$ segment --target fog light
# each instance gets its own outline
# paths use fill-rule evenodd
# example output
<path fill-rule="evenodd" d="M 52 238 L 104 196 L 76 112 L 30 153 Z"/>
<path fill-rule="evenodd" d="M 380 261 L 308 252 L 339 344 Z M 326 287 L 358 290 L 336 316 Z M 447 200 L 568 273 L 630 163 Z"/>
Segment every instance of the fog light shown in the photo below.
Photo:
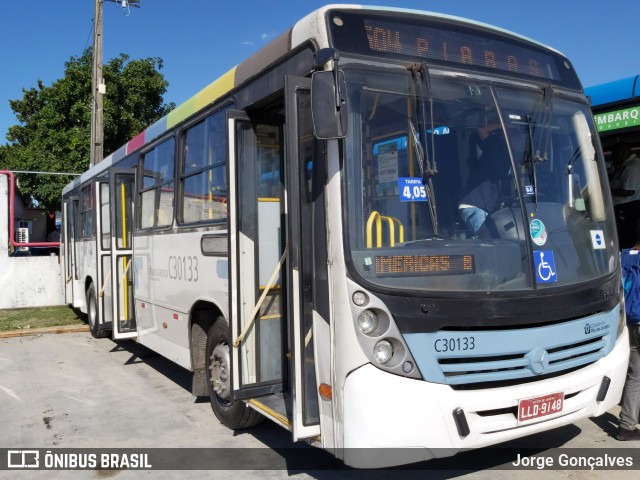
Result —
<path fill-rule="evenodd" d="M 376 314 L 370 310 L 366 310 L 361 312 L 357 319 L 357 323 L 359 330 L 363 333 L 368 335 L 373 332 L 377 328 L 378 324 L 378 319 Z"/>
<path fill-rule="evenodd" d="M 403 364 L 402 368 L 403 372 L 407 374 L 411 372 L 413 369 L 413 364 L 409 361 L 405 361 Z"/>
<path fill-rule="evenodd" d="M 374 355 L 375 360 L 382 364 L 386 363 L 392 358 L 393 354 L 393 349 L 392 344 L 386 340 L 382 340 L 377 342 L 374 348 L 373 357 Z"/>

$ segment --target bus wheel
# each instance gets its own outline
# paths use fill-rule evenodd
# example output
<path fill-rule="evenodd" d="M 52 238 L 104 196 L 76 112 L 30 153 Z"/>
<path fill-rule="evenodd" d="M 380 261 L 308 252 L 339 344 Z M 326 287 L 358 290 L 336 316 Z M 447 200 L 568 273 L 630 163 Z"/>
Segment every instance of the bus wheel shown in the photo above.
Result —
<path fill-rule="evenodd" d="M 219 317 L 210 327 L 207 335 L 206 354 L 206 367 L 210 400 L 212 408 L 219 421 L 229 428 L 234 430 L 251 427 L 261 423 L 264 417 L 241 401 L 233 401 L 232 396 L 231 371 L 230 357 L 232 348 L 229 339 L 229 329 L 228 322 L 223 317 Z"/>
<path fill-rule="evenodd" d="M 99 327 L 97 307 L 97 302 L 95 288 L 92 282 L 86 292 L 87 310 L 87 320 L 89 324 L 91 335 L 95 338 L 104 338 L 108 336 L 109 332 L 108 330 L 101 330 Z"/>

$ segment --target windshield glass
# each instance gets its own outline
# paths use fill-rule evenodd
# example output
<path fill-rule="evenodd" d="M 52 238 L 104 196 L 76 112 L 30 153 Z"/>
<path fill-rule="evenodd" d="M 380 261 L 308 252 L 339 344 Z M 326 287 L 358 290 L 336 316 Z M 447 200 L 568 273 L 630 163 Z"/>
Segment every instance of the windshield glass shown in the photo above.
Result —
<path fill-rule="evenodd" d="M 604 194 L 606 175 L 593 142 L 593 132 L 586 105 L 554 93 L 551 87 L 525 89 L 497 87 L 474 80 L 408 72 L 380 70 L 346 69 L 351 120 L 344 164 L 350 258 L 357 273 L 370 283 L 393 288 L 448 291 L 477 291 L 538 289 L 584 282 L 610 272 L 616 267 L 614 227 L 610 218 L 610 196 Z"/>

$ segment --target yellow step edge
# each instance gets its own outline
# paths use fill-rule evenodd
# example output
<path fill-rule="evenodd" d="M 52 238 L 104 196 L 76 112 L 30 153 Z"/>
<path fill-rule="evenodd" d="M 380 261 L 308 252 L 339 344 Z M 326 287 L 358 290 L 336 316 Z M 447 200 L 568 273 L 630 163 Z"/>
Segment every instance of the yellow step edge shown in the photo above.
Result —
<path fill-rule="evenodd" d="M 266 416 L 279 423 L 283 426 L 289 430 L 292 430 L 292 425 L 288 418 L 272 409 L 255 399 L 250 399 L 246 401 L 256 410 Z"/>

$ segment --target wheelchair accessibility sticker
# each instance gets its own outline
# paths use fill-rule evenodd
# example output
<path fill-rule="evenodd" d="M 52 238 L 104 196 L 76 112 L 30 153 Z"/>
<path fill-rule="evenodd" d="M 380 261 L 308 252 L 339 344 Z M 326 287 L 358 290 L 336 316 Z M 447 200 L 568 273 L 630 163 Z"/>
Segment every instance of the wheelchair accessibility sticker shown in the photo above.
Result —
<path fill-rule="evenodd" d="M 534 251 L 534 260 L 536 272 L 536 283 L 551 283 L 557 281 L 557 276 L 553 252 L 551 251 Z"/>

